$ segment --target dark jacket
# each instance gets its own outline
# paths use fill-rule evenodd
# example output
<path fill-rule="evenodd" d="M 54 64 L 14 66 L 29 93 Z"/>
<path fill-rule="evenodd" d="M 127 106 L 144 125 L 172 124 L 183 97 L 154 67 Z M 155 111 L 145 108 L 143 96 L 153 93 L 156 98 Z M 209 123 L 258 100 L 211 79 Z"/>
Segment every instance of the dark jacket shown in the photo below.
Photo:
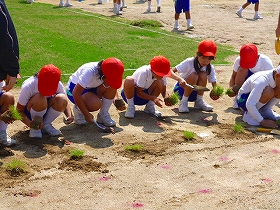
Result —
<path fill-rule="evenodd" d="M 16 76 L 19 72 L 19 49 L 17 36 L 15 28 L 7 8 L 5 4 L 4 0 L 0 0 L 0 80 L 4 80 L 6 78 L 7 74 L 13 77 L 17 77 Z"/>

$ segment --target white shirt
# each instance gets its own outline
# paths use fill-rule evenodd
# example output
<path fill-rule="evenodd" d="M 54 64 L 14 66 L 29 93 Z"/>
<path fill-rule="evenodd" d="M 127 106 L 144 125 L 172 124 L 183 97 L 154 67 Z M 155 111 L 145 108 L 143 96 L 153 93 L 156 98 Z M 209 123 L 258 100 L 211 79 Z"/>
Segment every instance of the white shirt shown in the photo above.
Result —
<path fill-rule="evenodd" d="M 267 56 L 263 54 L 259 54 L 259 58 L 255 67 L 249 69 L 253 73 L 255 73 L 259 71 L 270 70 L 274 68 L 272 60 Z M 235 61 L 233 66 L 233 70 L 236 72 L 238 72 L 238 70 L 240 67 L 240 56 L 238 56 Z"/>
<path fill-rule="evenodd" d="M 256 106 L 260 99 L 263 91 L 267 86 L 269 86 L 273 88 L 277 86 L 273 77 L 273 71 L 275 70 L 269 70 L 267 71 L 261 71 L 254 74 L 247 79 L 241 87 L 239 91 L 237 96 L 237 100 L 240 99 L 241 95 L 244 94 L 251 92 L 247 100 L 246 105 L 247 109 L 249 113 L 253 118 L 259 122 L 260 122 L 264 119 L 258 110 Z"/>
<path fill-rule="evenodd" d="M 134 78 L 135 84 L 138 87 L 140 87 L 144 89 L 148 89 L 152 84 L 155 80 L 157 80 L 158 79 L 154 78 L 153 77 L 150 65 L 145 65 L 139 68 L 133 73 L 132 77 Z M 164 85 L 168 84 L 167 83 L 166 77 L 163 77 Z"/>
<path fill-rule="evenodd" d="M 74 83 L 75 84 L 79 84 L 84 88 L 86 89 L 95 88 L 103 84 L 103 80 L 101 80 L 98 70 L 97 65 L 98 67 L 98 62 L 89 62 L 91 63 L 87 63 L 78 68 L 78 70 L 71 75 L 69 80 L 68 85 L 69 87 L 70 82 Z"/>
<path fill-rule="evenodd" d="M 175 67 L 180 74 L 180 76 L 184 79 L 188 78 L 190 74 L 196 72 L 194 67 L 194 63 L 195 57 L 191 57 L 186 59 L 179 64 L 175 66 Z M 216 75 L 214 67 L 211 63 L 211 73 L 207 76 L 208 78 L 208 82 L 213 83 L 211 82 L 216 82 Z M 206 72 L 206 66 L 205 66 L 201 68 L 200 71 L 202 71 Z"/>
<path fill-rule="evenodd" d="M 38 86 L 38 77 L 34 76 L 32 76 L 23 82 L 21 89 L 20 95 L 19 96 L 18 103 L 23 106 L 26 106 L 30 99 L 30 98 L 34 96 L 34 95 L 39 93 Z M 65 94 L 65 92 L 63 84 L 59 80 L 58 88 L 56 92 L 56 94 L 62 93 Z"/>

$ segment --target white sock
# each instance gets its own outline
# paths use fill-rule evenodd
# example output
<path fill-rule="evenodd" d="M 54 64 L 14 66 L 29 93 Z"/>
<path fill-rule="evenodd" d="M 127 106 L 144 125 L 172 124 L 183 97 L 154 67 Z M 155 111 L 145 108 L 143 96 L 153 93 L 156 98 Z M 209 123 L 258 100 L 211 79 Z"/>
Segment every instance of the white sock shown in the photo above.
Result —
<path fill-rule="evenodd" d="M 60 0 L 60 4 L 62 4 L 63 6 L 63 3 L 64 5 L 63 0 Z"/>
<path fill-rule="evenodd" d="M 110 107 L 111 107 L 112 103 L 113 103 L 113 99 L 107 99 L 103 97 L 102 98 L 102 105 L 99 113 L 102 114 L 108 112 Z"/>
<path fill-rule="evenodd" d="M 62 112 L 54 110 L 52 107 L 49 107 L 44 118 L 44 124 L 51 124 Z"/>
<path fill-rule="evenodd" d="M 175 24 L 178 25 L 179 25 L 179 20 L 175 20 Z"/>
<path fill-rule="evenodd" d="M 157 5 L 160 6 L 161 6 L 161 0 L 157 0 Z"/>
<path fill-rule="evenodd" d="M 4 121 L 0 121 L 0 133 L 2 131 L 6 131 L 7 129 L 8 123 L 7 125 Z"/>
<path fill-rule="evenodd" d="M 188 98 L 190 98 L 183 95 L 182 100 L 183 101 L 188 101 Z"/>
<path fill-rule="evenodd" d="M 244 9 L 241 7 L 238 11 L 239 11 L 241 14 Z"/>
<path fill-rule="evenodd" d="M 256 107 L 258 110 L 264 106 L 266 104 L 264 104 L 260 102 L 259 101 L 256 105 Z"/>
<path fill-rule="evenodd" d="M 120 1 L 122 2 L 122 6 L 123 6 L 127 5 L 125 4 L 125 0 Z"/>
<path fill-rule="evenodd" d="M 259 15 L 258 11 L 255 11 L 255 16 Z"/>
<path fill-rule="evenodd" d="M 201 95 L 197 95 L 197 97 L 196 101 L 203 100 L 203 96 Z"/>
<path fill-rule="evenodd" d="M 148 1 L 148 8 L 151 8 L 151 1 Z"/>
<path fill-rule="evenodd" d="M 36 116 L 38 116 L 43 117 L 47 110 L 46 108 L 45 110 L 38 112 L 36 111 L 31 108 L 30 111 L 31 119 L 32 119 Z"/>
<path fill-rule="evenodd" d="M 190 25 L 191 23 L 191 19 L 187 19 L 187 24 Z"/>
<path fill-rule="evenodd" d="M 132 99 L 127 99 L 128 106 L 134 106 L 134 98 L 130 98 Z"/>

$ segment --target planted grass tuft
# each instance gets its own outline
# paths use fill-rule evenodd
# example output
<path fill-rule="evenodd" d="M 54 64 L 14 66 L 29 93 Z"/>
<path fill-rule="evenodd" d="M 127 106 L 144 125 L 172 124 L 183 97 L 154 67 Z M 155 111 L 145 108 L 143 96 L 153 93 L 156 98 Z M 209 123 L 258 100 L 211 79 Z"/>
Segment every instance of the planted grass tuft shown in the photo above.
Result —
<path fill-rule="evenodd" d="M 183 131 L 183 135 L 186 140 L 190 140 L 194 139 L 195 135 L 195 133 L 191 131 L 189 131 L 185 130 L 187 131 Z"/>
<path fill-rule="evenodd" d="M 84 154 L 84 151 L 83 150 L 75 149 L 74 150 L 70 150 L 69 154 L 70 152 L 70 159 L 74 160 L 78 160 L 82 158 Z"/>
<path fill-rule="evenodd" d="M 19 160 L 15 159 L 8 163 L 6 167 L 6 171 L 12 176 L 17 177 L 27 172 L 26 169 L 26 163 L 21 160 Z"/>
<path fill-rule="evenodd" d="M 237 133 L 244 133 L 244 125 L 241 123 L 236 123 L 234 126 L 234 131 Z"/>
<path fill-rule="evenodd" d="M 143 145 L 139 144 L 137 145 L 127 145 L 125 146 L 125 150 L 136 152 L 140 151 L 144 149 Z"/>

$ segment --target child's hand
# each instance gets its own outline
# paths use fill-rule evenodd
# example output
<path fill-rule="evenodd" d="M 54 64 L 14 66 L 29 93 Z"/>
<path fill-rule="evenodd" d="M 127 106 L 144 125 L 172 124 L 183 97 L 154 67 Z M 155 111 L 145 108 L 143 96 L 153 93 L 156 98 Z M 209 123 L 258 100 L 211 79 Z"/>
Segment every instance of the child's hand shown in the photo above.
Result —
<path fill-rule="evenodd" d="M 163 106 L 163 100 L 159 98 L 156 98 L 153 100 L 156 105 L 162 108 Z"/>
<path fill-rule="evenodd" d="M 164 101 L 166 106 L 172 106 L 173 104 L 172 105 L 171 101 L 169 97 L 167 98 L 165 98 Z"/>
<path fill-rule="evenodd" d="M 217 100 L 221 97 L 219 96 L 214 94 L 213 89 L 210 93 L 210 98 L 213 100 Z"/>

